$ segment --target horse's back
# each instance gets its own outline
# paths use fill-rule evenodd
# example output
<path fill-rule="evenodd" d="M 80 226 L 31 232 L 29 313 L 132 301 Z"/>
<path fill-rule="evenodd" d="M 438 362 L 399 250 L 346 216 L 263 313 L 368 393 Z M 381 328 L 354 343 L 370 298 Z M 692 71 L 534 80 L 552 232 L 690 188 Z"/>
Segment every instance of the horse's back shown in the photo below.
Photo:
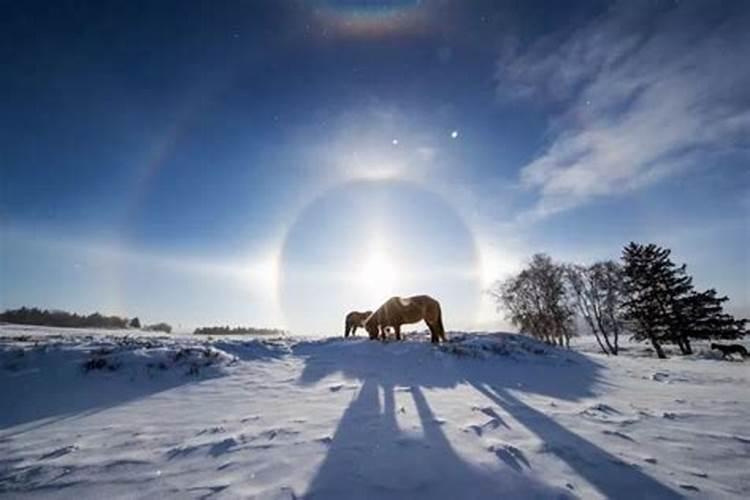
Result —
<path fill-rule="evenodd" d="M 346 315 L 346 322 L 351 323 L 360 323 L 366 320 L 372 313 L 371 311 L 352 311 Z"/>
<path fill-rule="evenodd" d="M 402 307 L 407 307 L 411 306 L 412 302 L 411 298 L 405 297 L 394 297 Z"/>
<path fill-rule="evenodd" d="M 428 295 L 416 295 L 406 299 L 411 303 L 418 304 L 423 307 L 435 307 L 439 308 L 439 302 L 435 299 Z"/>

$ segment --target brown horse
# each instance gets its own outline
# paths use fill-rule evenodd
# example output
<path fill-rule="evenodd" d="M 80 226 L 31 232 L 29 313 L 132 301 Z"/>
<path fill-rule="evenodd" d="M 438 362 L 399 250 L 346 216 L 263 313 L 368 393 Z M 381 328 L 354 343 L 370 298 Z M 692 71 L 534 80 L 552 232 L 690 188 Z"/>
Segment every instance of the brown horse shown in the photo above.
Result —
<path fill-rule="evenodd" d="M 350 334 L 354 336 L 358 327 L 363 326 L 364 321 L 372 314 L 372 311 L 363 311 L 365 312 L 352 311 L 346 315 L 345 324 L 345 338 L 349 336 Z"/>
<path fill-rule="evenodd" d="M 373 340 L 379 337 L 384 341 L 386 336 L 386 329 L 391 326 L 394 330 L 397 341 L 401 339 L 400 325 L 414 323 L 424 320 L 431 333 L 431 342 L 436 343 L 446 340 L 442 319 L 442 315 L 439 302 L 427 295 L 420 295 L 407 298 L 393 297 L 389 299 L 369 317 L 365 321 L 363 325 Z"/>

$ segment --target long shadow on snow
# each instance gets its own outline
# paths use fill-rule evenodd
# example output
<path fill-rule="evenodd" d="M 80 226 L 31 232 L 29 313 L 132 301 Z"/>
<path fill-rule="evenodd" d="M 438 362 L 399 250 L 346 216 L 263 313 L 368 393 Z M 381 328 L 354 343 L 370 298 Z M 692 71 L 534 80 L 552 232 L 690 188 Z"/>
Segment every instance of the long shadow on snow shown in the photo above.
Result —
<path fill-rule="evenodd" d="M 188 367 L 175 367 L 165 371 L 154 368 L 147 372 L 141 371 L 142 367 L 121 366 L 116 371 L 96 370 L 85 373 L 82 365 L 96 349 L 74 350 L 75 344 L 41 347 L 27 353 L 26 368 L 16 371 L 0 368 L 0 444 L 15 436 L 55 423 L 75 418 L 82 418 L 174 388 L 223 376 L 220 372 L 209 369 L 196 376 L 184 373 Z M 228 341 L 220 340 L 210 344 L 242 360 L 264 360 L 278 358 L 288 353 L 282 347 L 258 341 Z"/>
<path fill-rule="evenodd" d="M 557 423 L 554 419 L 524 403 L 510 393 L 508 389 L 570 400 L 593 396 L 601 365 L 576 352 L 544 349 L 549 355 L 517 360 L 510 356 L 491 356 L 487 359 L 462 358 L 421 342 L 383 344 L 366 341 L 329 340 L 321 342 L 302 343 L 295 346 L 294 353 L 305 358 L 305 367 L 300 378 L 300 384 L 313 384 L 334 373 L 362 381 L 359 393 L 344 412 L 322 465 L 308 487 L 307 498 L 480 498 L 514 497 L 543 498 L 572 496 L 568 491 L 550 487 L 520 472 L 520 466 L 480 468 L 463 460 L 454 450 L 429 405 L 423 389 L 448 389 L 467 383 L 546 442 L 546 449 L 562 460 L 608 498 L 683 498 L 678 493 L 637 469 L 624 464 L 608 452 Z M 395 387 L 407 387 L 414 401 L 423 434 L 416 437 L 399 429 L 395 414 Z M 616 477 L 605 475 L 605 467 L 618 467 Z"/>

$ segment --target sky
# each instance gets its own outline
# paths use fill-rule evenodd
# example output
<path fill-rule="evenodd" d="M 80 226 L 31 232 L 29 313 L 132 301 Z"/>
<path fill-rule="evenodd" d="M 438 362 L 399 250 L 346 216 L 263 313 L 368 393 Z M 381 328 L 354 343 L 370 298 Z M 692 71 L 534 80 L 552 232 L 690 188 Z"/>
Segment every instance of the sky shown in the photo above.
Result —
<path fill-rule="evenodd" d="M 653 242 L 672 249 L 675 262 L 687 264 L 698 288 L 714 288 L 730 297 L 729 311 L 750 317 L 750 15 L 750 5 L 741 1 L 558 2 L 414 0 L 357 0 L 164 2 L 3 2 L 0 11 L 0 308 L 30 306 L 141 317 L 144 322 L 167 321 L 185 332 L 197 326 L 222 324 L 288 328 L 297 333 L 339 335 L 347 311 L 374 309 L 392 295 L 430 294 L 442 302 L 447 329 L 509 328 L 485 292 L 493 282 L 519 270 L 533 253 L 546 252 L 558 261 L 585 263 L 618 257 L 628 241 Z"/>

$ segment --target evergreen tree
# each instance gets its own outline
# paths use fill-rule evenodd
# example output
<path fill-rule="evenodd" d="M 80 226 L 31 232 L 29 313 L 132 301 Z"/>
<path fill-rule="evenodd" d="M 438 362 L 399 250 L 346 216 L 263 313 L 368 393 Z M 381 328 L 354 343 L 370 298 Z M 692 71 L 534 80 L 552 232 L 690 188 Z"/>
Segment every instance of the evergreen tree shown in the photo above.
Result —
<path fill-rule="evenodd" d="M 736 339 L 746 334 L 745 326 L 748 320 L 743 319 L 737 320 L 731 315 L 724 312 L 722 304 L 728 300 L 727 296 L 717 297 L 717 290 L 711 289 L 700 293 L 694 292 L 683 298 L 679 304 L 679 315 L 674 318 L 674 329 L 682 335 L 685 347 L 684 351 L 687 355 L 693 352 L 690 344 L 690 339 Z"/>
<path fill-rule="evenodd" d="M 138 317 L 134 317 L 129 323 L 129 326 L 130 328 L 139 329 L 141 328 L 141 324 L 139 319 Z"/>
<path fill-rule="evenodd" d="M 661 342 L 671 342 L 677 344 L 683 354 L 692 354 L 690 339 L 736 338 L 745 334 L 746 320 L 738 320 L 723 311 L 722 305 L 728 297 L 718 297 L 714 289 L 698 293 L 694 290 L 691 277 L 686 273 L 686 265 L 677 266 L 669 259 L 671 251 L 653 244 L 645 245 L 630 243 L 623 252 L 626 297 L 624 305 L 625 316 L 630 322 L 636 340 L 649 340 L 660 358 L 666 357 L 661 347 Z"/>
<path fill-rule="evenodd" d="M 629 320 L 636 340 L 646 340 L 650 341 L 659 358 L 667 358 L 661 346 L 661 342 L 675 342 L 685 351 L 684 336 L 677 327 L 682 317 L 681 311 L 684 305 L 684 299 L 693 291 L 692 278 L 686 274 L 686 265 L 676 266 L 670 259 L 671 250 L 662 248 L 654 244 L 643 245 L 632 242 L 623 249 L 622 257 L 624 264 L 626 298 L 624 304 L 625 319 Z"/>

